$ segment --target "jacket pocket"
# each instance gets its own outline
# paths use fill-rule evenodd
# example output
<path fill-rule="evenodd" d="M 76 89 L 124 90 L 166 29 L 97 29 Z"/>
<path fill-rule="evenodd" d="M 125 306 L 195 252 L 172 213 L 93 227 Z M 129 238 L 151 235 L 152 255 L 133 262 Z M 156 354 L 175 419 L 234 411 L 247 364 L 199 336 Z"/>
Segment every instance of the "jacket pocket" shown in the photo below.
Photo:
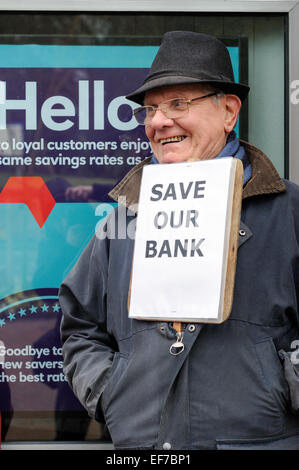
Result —
<path fill-rule="evenodd" d="M 105 416 L 105 410 L 109 401 L 110 401 L 112 391 L 114 390 L 123 373 L 124 373 L 127 367 L 128 361 L 128 356 L 120 352 L 116 352 L 113 361 L 110 372 L 110 376 L 101 396 L 101 407 Z"/>
<path fill-rule="evenodd" d="M 288 407 L 290 402 L 289 389 L 284 374 L 283 367 L 276 349 L 272 338 L 268 338 L 254 345 L 255 347 L 262 376 L 265 385 L 272 397 L 273 403 L 282 414 L 284 414 Z"/>
<path fill-rule="evenodd" d="M 291 436 L 277 438 L 265 439 L 260 439 L 240 440 L 236 439 L 232 440 L 217 440 L 216 444 L 217 450 L 299 450 L 299 434 Z"/>

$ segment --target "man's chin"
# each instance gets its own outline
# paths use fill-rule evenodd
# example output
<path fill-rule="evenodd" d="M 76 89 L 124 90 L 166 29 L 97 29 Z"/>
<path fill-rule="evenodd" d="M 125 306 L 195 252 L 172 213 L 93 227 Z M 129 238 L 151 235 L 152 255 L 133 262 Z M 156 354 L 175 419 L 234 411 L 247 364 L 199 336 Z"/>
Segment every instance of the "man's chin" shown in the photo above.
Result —
<path fill-rule="evenodd" d="M 161 164 L 178 163 L 183 162 L 188 160 L 188 156 L 183 154 L 182 154 L 168 153 L 170 154 L 163 155 L 158 159 Z"/>

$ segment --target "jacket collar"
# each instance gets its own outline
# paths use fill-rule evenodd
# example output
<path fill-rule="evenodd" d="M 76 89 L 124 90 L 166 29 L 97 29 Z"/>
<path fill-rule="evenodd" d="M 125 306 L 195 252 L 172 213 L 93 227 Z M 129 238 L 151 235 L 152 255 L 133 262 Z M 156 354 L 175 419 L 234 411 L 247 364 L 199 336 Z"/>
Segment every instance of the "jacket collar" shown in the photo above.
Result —
<path fill-rule="evenodd" d="M 240 142 L 244 147 L 247 155 L 252 166 L 252 177 L 243 189 L 243 199 L 266 194 L 277 194 L 285 191 L 286 187 L 284 182 L 280 177 L 274 166 L 268 157 L 258 148 L 244 141 L 240 140 Z M 126 175 L 109 193 L 110 197 L 117 202 L 120 196 L 126 196 L 126 207 L 134 205 L 138 203 L 143 166 L 149 164 L 151 157 L 148 157 L 129 171 Z"/>
<path fill-rule="evenodd" d="M 243 145 L 246 153 L 252 166 L 252 176 L 246 185 L 243 190 L 243 199 L 266 194 L 275 194 L 283 192 L 286 190 L 286 186 L 283 180 L 282 180 L 274 166 L 268 157 L 258 148 L 244 141 L 240 140 L 241 145 Z"/>

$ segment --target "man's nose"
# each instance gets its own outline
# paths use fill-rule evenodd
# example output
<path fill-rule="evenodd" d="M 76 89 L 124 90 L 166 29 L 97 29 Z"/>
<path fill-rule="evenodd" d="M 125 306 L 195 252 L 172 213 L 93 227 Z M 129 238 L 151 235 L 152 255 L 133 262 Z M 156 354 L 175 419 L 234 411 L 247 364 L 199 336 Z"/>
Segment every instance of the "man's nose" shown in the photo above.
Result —
<path fill-rule="evenodd" d="M 151 121 L 150 126 L 156 129 L 159 128 L 166 126 L 170 126 L 173 124 L 173 120 L 167 117 L 165 113 L 166 112 L 163 112 L 161 108 L 158 108 L 156 111 L 154 116 Z"/>

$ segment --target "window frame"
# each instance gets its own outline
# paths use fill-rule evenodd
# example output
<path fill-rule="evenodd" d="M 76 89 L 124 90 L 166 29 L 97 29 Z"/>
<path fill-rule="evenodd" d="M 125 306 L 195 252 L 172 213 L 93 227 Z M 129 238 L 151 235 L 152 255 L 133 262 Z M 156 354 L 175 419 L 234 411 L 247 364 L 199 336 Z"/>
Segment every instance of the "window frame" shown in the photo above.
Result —
<path fill-rule="evenodd" d="M 19 7 L 19 0 L 0 0 L 0 12 L 26 12 L 30 11 L 41 12 L 71 12 L 75 13 L 92 12 L 146 12 L 155 13 L 159 12 L 172 13 L 178 12 L 213 13 L 287 13 L 288 24 L 285 56 L 288 74 L 286 78 L 285 101 L 285 127 L 287 158 L 286 166 L 287 176 L 294 182 L 299 184 L 299 160 L 296 156 L 299 145 L 299 135 L 297 131 L 299 127 L 299 114 L 295 105 L 290 104 L 290 85 L 294 80 L 299 79 L 299 56 L 296 52 L 299 36 L 298 30 L 299 20 L 299 1 L 289 1 L 285 0 L 279 1 L 265 0 L 257 1 L 237 1 L 231 0 L 223 1 L 209 1 L 187 0 L 183 2 L 176 0 L 146 0 L 142 2 L 134 0 L 111 0 L 107 2 L 100 0 L 52 0 L 51 4 L 46 6 L 39 0 L 23 0 L 21 11 Z M 85 442 L 75 443 L 39 442 L 35 443 L 25 442 L 3 442 L 2 449 L 12 450 L 25 449 L 31 450 L 40 449 L 73 449 L 90 449 L 92 443 Z M 92 445 L 94 449 L 102 450 L 114 448 L 112 446 L 99 443 Z"/>

